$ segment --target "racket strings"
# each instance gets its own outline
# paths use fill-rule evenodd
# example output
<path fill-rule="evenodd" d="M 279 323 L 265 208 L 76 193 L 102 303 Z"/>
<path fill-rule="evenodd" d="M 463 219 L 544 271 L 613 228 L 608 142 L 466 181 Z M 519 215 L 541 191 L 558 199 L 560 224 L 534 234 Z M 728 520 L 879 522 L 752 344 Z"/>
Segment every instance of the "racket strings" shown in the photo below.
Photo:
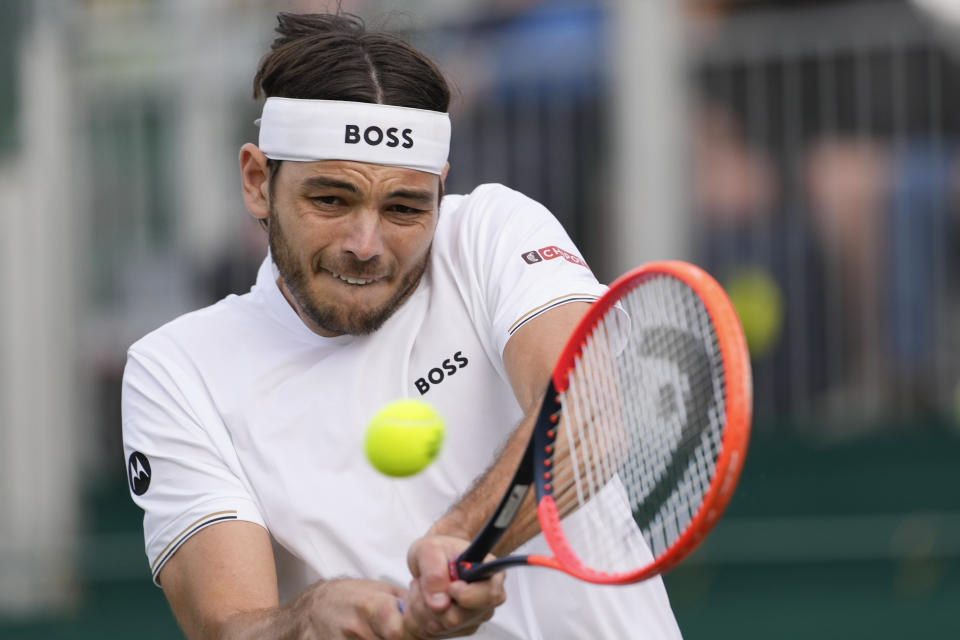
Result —
<path fill-rule="evenodd" d="M 664 553 L 690 525 L 713 478 L 725 416 L 723 368 L 717 339 L 707 312 L 698 296 L 681 281 L 663 275 L 643 281 L 603 318 L 587 338 L 569 376 L 569 385 L 562 398 L 563 409 L 553 482 L 555 499 L 564 522 L 563 527 L 569 544 L 583 564 L 595 570 L 616 573 L 643 567 Z"/>

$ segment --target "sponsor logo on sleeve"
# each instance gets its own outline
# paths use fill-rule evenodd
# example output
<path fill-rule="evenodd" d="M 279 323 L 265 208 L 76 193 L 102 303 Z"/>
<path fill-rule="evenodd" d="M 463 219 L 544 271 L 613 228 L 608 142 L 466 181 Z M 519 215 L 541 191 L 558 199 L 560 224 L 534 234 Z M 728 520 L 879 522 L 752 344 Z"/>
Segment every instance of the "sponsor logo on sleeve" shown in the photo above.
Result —
<path fill-rule="evenodd" d="M 524 261 L 529 264 L 532 264 L 546 260 L 552 260 L 556 258 L 561 258 L 573 264 L 586 267 L 586 263 L 578 256 L 556 246 L 548 246 L 535 251 L 528 251 L 521 254 Z"/>
<path fill-rule="evenodd" d="M 529 264 L 533 264 L 539 262 L 543 259 L 537 251 L 531 251 L 521 254 L 525 262 Z"/>
<path fill-rule="evenodd" d="M 138 451 L 134 451 L 130 456 L 128 460 L 128 477 L 131 490 L 134 494 L 139 496 L 144 494 L 147 490 L 150 484 L 151 470 L 149 462 L 146 456 Z"/>

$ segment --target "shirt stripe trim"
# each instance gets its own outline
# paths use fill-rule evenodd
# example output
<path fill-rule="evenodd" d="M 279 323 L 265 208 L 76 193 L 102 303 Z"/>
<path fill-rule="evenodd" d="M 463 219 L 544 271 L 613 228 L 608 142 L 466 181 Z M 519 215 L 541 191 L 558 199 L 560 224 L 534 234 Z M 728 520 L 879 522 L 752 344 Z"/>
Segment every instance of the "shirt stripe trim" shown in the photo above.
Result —
<path fill-rule="evenodd" d="M 227 519 L 237 519 L 237 510 L 224 510 L 205 515 L 185 527 L 158 555 L 151 566 L 151 571 L 155 573 L 159 564 L 162 564 L 161 559 L 170 555 L 175 550 L 170 547 L 179 547 L 182 542 L 200 528 L 214 521 L 219 521 Z"/>
<path fill-rule="evenodd" d="M 231 515 L 227 516 L 222 516 L 202 523 L 190 531 L 160 559 L 156 567 L 152 572 L 153 582 L 159 586 L 159 582 L 158 578 L 159 574 L 166 562 L 179 548 L 185 542 L 195 533 L 204 528 L 218 522 L 238 519 L 236 515 Z"/>
<path fill-rule="evenodd" d="M 515 322 L 508 330 L 508 335 L 511 336 L 524 324 L 545 312 L 556 307 L 572 302 L 586 302 L 591 303 L 597 300 L 599 296 L 584 294 L 569 294 L 571 295 L 556 298 L 530 311 Z"/>

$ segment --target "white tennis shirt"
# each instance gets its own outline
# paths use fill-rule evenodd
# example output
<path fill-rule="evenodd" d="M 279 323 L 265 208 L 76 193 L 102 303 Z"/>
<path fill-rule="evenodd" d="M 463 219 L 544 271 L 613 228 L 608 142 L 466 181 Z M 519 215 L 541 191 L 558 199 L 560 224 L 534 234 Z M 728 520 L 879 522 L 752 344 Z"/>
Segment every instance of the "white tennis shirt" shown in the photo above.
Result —
<path fill-rule="evenodd" d="M 265 526 L 274 542 L 282 598 L 288 599 L 320 578 L 367 577 L 406 587 L 410 580 L 405 558 L 409 544 L 428 530 L 487 467 L 523 415 L 503 370 L 502 352 L 509 338 L 524 322 L 564 302 L 595 299 L 604 292 L 557 220 L 542 206 L 505 186 L 483 185 L 470 194 L 444 197 L 428 268 L 417 290 L 376 333 L 366 336 L 320 337 L 305 326 L 278 289 L 276 268 L 268 255 L 251 291 L 178 318 L 136 342 L 129 350 L 122 395 L 123 439 L 133 500 L 143 509 L 146 552 L 155 581 L 162 566 L 191 535 L 217 521 L 244 520 Z M 627 587 L 590 586 L 551 569 L 523 568 L 507 571 L 507 601 L 475 637 L 493 639 L 584 638 L 671 638 L 680 636 L 660 578 Z M 362 450 L 366 423 L 379 408 L 400 397 L 420 398 L 432 404 L 446 420 L 447 435 L 438 459 L 421 474 L 405 479 L 386 478 L 371 467 Z M 550 553 L 540 536 L 523 547 L 524 552 Z"/>

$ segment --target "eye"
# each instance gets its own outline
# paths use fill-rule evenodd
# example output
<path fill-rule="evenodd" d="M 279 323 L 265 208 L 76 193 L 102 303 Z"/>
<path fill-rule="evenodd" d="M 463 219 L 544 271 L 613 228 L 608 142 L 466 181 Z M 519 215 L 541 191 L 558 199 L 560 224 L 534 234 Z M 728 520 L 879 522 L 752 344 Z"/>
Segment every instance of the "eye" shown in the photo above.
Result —
<path fill-rule="evenodd" d="M 400 204 L 394 204 L 387 207 L 390 211 L 401 214 L 415 214 L 424 213 L 426 210 L 415 208 Z"/>
<path fill-rule="evenodd" d="M 343 204 L 343 200 L 339 196 L 325 195 L 323 196 L 314 196 L 309 199 L 316 203 L 329 206 L 333 206 Z"/>

